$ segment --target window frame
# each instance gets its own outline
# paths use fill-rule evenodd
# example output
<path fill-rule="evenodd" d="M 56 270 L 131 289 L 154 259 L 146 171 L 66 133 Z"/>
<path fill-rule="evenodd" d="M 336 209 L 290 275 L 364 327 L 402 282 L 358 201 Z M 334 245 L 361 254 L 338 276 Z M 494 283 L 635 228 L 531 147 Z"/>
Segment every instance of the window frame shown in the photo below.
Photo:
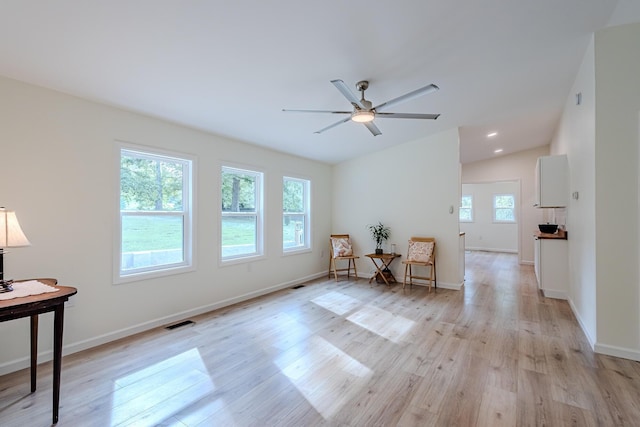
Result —
<path fill-rule="evenodd" d="M 218 190 L 219 194 L 219 211 L 220 217 L 218 222 L 219 246 L 219 265 L 223 266 L 249 262 L 265 258 L 265 218 L 264 205 L 265 177 L 265 173 L 257 167 L 224 162 L 219 169 L 219 175 L 220 181 Z M 252 175 L 256 177 L 255 194 L 255 213 L 245 212 L 225 212 L 222 210 L 223 202 L 222 175 L 225 171 L 230 172 L 236 171 L 245 175 Z M 255 251 L 251 253 L 228 256 L 223 256 L 223 219 L 228 216 L 256 216 L 256 234 Z"/>
<path fill-rule="evenodd" d="M 282 212 L 282 223 L 284 223 L 285 215 L 300 215 L 304 216 L 304 223 L 305 223 L 303 236 L 304 244 L 299 246 L 294 246 L 287 249 L 284 245 L 284 227 L 282 230 L 282 247 L 283 255 L 297 254 L 311 251 L 312 244 L 311 231 L 311 180 L 307 178 L 299 177 L 288 175 L 284 175 L 282 179 L 282 195 L 283 199 Z M 290 212 L 284 213 L 284 193 L 285 181 L 292 181 L 301 183 L 303 186 L 303 198 L 304 212 L 292 213 Z"/>
<path fill-rule="evenodd" d="M 516 206 L 516 198 L 514 193 L 494 193 L 492 199 L 492 207 L 493 223 L 506 224 L 513 224 L 517 223 Z M 497 197 L 508 196 L 512 198 L 513 202 L 513 208 L 498 208 L 496 205 Z M 499 209 L 502 210 L 511 210 L 513 214 L 513 220 L 504 220 L 498 219 L 496 214 Z"/>
<path fill-rule="evenodd" d="M 473 194 L 462 194 L 461 199 L 459 211 L 459 219 L 458 217 L 459 222 L 466 223 L 473 223 L 475 218 L 474 213 L 474 199 Z M 469 208 L 464 208 L 462 205 L 462 199 L 464 198 L 466 197 L 470 198 L 471 202 L 471 207 Z M 469 210 L 470 214 L 470 218 L 469 220 L 465 219 L 460 219 L 460 212 L 464 210 Z"/>
<path fill-rule="evenodd" d="M 196 270 L 195 251 L 195 239 L 193 230 L 195 229 L 195 196 L 196 157 L 189 154 L 120 141 L 116 141 L 116 189 L 115 193 L 116 221 L 116 229 L 113 248 L 114 257 L 113 268 L 113 284 L 121 284 L 161 277 L 188 272 Z M 121 177 L 122 157 L 127 153 L 132 157 L 181 163 L 183 167 L 182 192 L 183 198 L 181 211 L 122 211 L 121 206 Z M 124 271 L 122 267 L 123 217 L 130 216 L 144 216 L 168 217 L 166 216 L 181 217 L 183 226 L 182 241 L 183 260 L 179 262 L 145 267 Z"/>

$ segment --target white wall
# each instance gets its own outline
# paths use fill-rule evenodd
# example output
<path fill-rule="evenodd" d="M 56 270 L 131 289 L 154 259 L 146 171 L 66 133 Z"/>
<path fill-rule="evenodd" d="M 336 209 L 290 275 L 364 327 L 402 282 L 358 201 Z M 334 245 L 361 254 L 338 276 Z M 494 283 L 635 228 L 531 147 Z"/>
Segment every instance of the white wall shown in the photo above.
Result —
<path fill-rule="evenodd" d="M 369 155 L 334 166 L 334 178 L 333 233 L 351 233 L 356 252 L 362 257 L 358 261 L 358 271 L 367 274 L 372 273 L 373 263 L 363 255 L 374 252 L 375 245 L 366 227 L 379 221 L 391 228 L 391 237 L 388 244 L 396 243 L 397 252 L 406 255 L 408 238 L 412 236 L 431 236 L 436 237 L 438 286 L 457 289 L 461 286 L 458 274 L 458 255 L 459 239 L 458 214 L 460 183 L 459 178 L 459 132 L 455 129 L 449 131 L 373 153 Z M 392 266 L 395 276 L 401 280 L 403 270 L 401 262 L 397 260 Z M 453 206 L 453 213 L 448 212 Z"/>
<path fill-rule="evenodd" d="M 534 149 L 481 161 L 466 164 L 462 165 L 462 183 L 469 183 L 504 181 L 519 181 L 521 190 L 519 207 L 520 215 L 519 242 L 520 240 L 519 257 L 520 263 L 533 264 L 534 259 L 533 234 L 537 229 L 537 225 L 544 221 L 543 209 L 537 209 L 533 207 L 535 196 L 534 173 L 538 157 L 549 154 L 549 146 L 542 146 Z"/>
<path fill-rule="evenodd" d="M 242 143 L 0 77 L 0 143 L 3 169 L 0 184 L 0 205 L 15 210 L 32 247 L 13 249 L 5 258 L 5 278 L 56 277 L 60 284 L 79 288 L 74 303 L 65 313 L 65 352 L 74 351 L 157 325 L 176 320 L 248 297 L 290 285 L 326 273 L 328 258 L 321 258 L 321 251 L 326 249 L 326 236 L 331 232 L 332 188 L 331 166 Z M 116 224 L 115 200 L 118 182 L 118 159 L 114 144 L 115 139 L 192 154 L 197 157 L 196 230 L 197 271 L 168 277 L 119 285 L 112 285 L 112 245 Z M 259 166 L 266 174 L 266 259 L 248 264 L 219 267 L 218 200 L 220 166 L 223 161 Z M 312 180 L 313 252 L 283 257 L 281 247 L 282 175 L 304 176 Z M 27 365 L 28 349 L 28 320 L 0 323 L 0 374 Z M 40 350 L 47 353 L 51 348 L 51 314 L 41 318 Z"/>
<path fill-rule="evenodd" d="M 597 332 L 597 349 L 606 352 L 632 352 L 636 359 L 640 361 L 640 290 L 638 266 L 639 255 L 638 232 L 638 204 L 639 128 L 638 117 L 640 110 L 640 56 L 637 51 L 640 44 L 640 24 L 630 24 L 599 31 L 595 37 L 595 77 L 596 98 L 595 147 L 596 205 L 595 220 L 596 228 Z M 612 232 L 612 224 L 618 225 L 622 232 Z"/>
<path fill-rule="evenodd" d="M 569 161 L 571 192 L 578 191 L 579 199 L 571 199 L 568 211 L 570 278 L 570 303 L 585 332 L 597 352 L 640 360 L 640 318 L 639 229 L 640 97 L 640 57 L 636 49 L 640 42 L 640 24 L 636 23 L 607 29 L 597 32 L 586 53 L 565 107 L 562 119 L 552 146 L 552 153 L 567 153 Z M 576 92 L 582 92 L 582 106 L 576 106 L 574 100 Z"/>
<path fill-rule="evenodd" d="M 514 253 L 518 253 L 518 223 L 520 219 L 519 207 L 520 203 L 520 183 L 516 181 L 506 181 L 502 182 L 480 183 L 462 183 L 462 195 L 473 195 L 473 222 L 460 222 L 460 231 L 465 232 L 466 248 L 470 250 L 479 250 Z M 514 194 L 516 206 L 516 223 L 501 223 L 493 221 L 493 197 L 497 194 Z"/>
<path fill-rule="evenodd" d="M 595 206 L 596 202 L 595 181 L 595 111 L 596 107 L 595 90 L 594 45 L 592 40 L 585 54 L 574 83 L 565 103 L 563 115 L 551 145 L 551 154 L 567 154 L 569 167 L 569 188 L 571 193 L 578 191 L 578 200 L 570 198 L 567 210 L 567 220 L 569 259 L 569 300 L 575 314 L 592 345 L 596 342 L 596 239 Z M 582 105 L 576 105 L 575 96 L 578 92 L 582 94 Z"/>

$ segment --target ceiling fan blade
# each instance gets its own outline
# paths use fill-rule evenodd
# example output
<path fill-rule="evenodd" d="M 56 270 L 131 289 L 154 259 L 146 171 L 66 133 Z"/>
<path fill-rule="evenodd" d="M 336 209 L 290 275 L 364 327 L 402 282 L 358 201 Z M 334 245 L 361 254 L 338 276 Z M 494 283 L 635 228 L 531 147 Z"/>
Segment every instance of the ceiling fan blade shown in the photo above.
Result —
<path fill-rule="evenodd" d="M 372 120 L 371 122 L 367 122 L 363 123 L 369 130 L 374 136 L 382 135 L 381 134 L 381 132 L 375 124 L 374 124 Z"/>
<path fill-rule="evenodd" d="M 328 126 L 313 133 L 318 134 L 319 134 L 324 132 L 330 129 L 348 121 L 352 118 L 350 117 L 346 117 L 348 118 L 343 119 Z"/>
<path fill-rule="evenodd" d="M 403 95 L 381 104 L 373 108 L 377 111 L 380 111 L 410 100 L 427 94 L 439 90 L 438 86 L 431 84 L 426 86 Z"/>
<path fill-rule="evenodd" d="M 343 95 L 352 105 L 356 106 L 360 109 L 365 109 L 365 108 L 359 99 L 353 93 L 342 80 L 336 79 L 338 80 L 331 80 L 331 82 Z"/>
<path fill-rule="evenodd" d="M 394 118 L 417 119 L 425 119 L 436 120 L 441 114 L 433 114 L 411 113 L 392 113 L 376 112 L 376 117 L 383 118 Z"/>
<path fill-rule="evenodd" d="M 352 114 L 352 112 L 350 111 L 341 111 L 321 110 L 310 110 L 290 109 L 282 109 L 283 112 L 287 112 L 306 113 L 321 113 L 342 114 Z"/>

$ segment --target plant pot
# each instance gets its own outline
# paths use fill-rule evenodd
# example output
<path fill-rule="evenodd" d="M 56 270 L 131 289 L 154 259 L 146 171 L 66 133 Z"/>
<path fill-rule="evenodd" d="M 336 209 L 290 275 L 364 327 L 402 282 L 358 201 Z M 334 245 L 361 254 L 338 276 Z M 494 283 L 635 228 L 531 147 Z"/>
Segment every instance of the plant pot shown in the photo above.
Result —
<path fill-rule="evenodd" d="M 379 248 L 375 249 L 375 253 L 376 255 L 380 255 L 383 254 L 383 249 L 377 249 Z"/>

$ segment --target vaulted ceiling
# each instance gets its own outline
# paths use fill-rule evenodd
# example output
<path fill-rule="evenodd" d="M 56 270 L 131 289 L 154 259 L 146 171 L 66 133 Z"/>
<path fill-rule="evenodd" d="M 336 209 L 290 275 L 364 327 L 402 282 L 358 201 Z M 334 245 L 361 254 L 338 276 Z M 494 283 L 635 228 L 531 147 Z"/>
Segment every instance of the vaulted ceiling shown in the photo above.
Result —
<path fill-rule="evenodd" d="M 325 162 L 334 163 L 459 126 L 461 138 L 461 161 L 466 162 L 492 157 L 495 149 L 502 148 L 504 154 L 548 144 L 592 33 L 608 24 L 618 2 L 597 0 L 548 0 L 526 1 L 484 0 L 399 0 L 392 2 L 328 0 L 320 1 L 280 0 L 268 2 L 259 0 L 217 1 L 138 0 L 134 1 L 63 0 L 52 2 L 29 0 L 5 0 L 0 9 L 0 75 L 161 118 L 220 135 Z M 282 109 L 350 110 L 350 104 L 329 81 L 340 78 L 356 93 L 355 82 L 368 79 L 367 98 L 377 104 L 434 82 L 441 90 L 398 105 L 389 111 L 442 114 L 437 120 L 375 119 L 383 135 L 374 137 L 363 125 L 348 122 L 320 134 L 314 133 L 339 119 L 333 115 L 283 113 Z M 490 132 L 499 132 L 493 139 L 485 136 Z"/>

